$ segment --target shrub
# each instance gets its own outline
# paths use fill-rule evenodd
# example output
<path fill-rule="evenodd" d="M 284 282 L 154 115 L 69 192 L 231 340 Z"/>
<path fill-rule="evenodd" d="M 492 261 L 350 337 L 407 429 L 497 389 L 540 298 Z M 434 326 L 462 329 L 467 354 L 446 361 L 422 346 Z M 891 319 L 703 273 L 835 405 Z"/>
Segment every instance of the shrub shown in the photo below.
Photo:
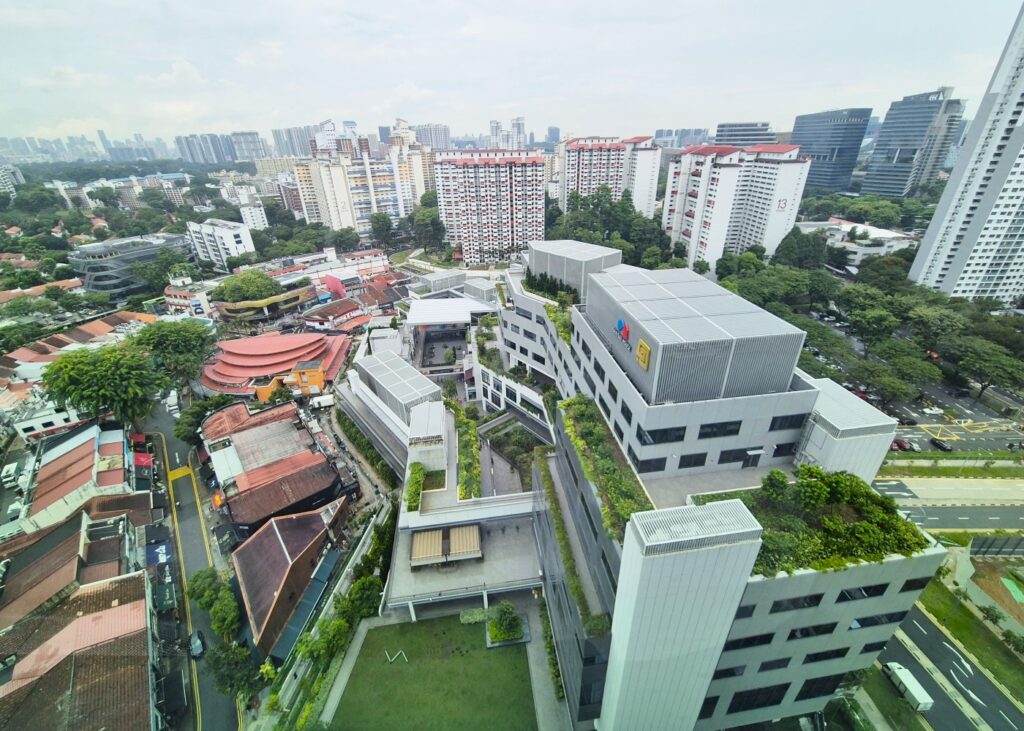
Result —
<path fill-rule="evenodd" d="M 460 614 L 460 623 L 465 624 L 477 624 L 485 621 L 489 618 L 491 613 L 489 609 L 480 607 L 464 610 Z"/>
<path fill-rule="evenodd" d="M 392 489 L 398 486 L 399 478 L 370 441 L 339 407 L 336 411 L 338 422 L 344 434 L 377 473 L 385 486 Z"/>
<path fill-rule="evenodd" d="M 556 697 L 560 700 L 564 699 L 564 689 L 562 683 L 557 655 L 550 620 L 546 606 L 546 601 L 542 598 L 539 603 L 539 607 L 546 652 L 548 660 L 550 673 L 555 689 Z"/>
<path fill-rule="evenodd" d="M 993 624 L 998 625 L 1004 620 L 1006 616 L 1004 612 L 992 605 L 987 605 L 979 607 L 980 612 L 985 619 Z"/>
<path fill-rule="evenodd" d="M 445 404 L 454 412 L 458 439 L 458 472 L 459 476 L 458 493 L 459 500 L 480 497 L 482 491 L 481 478 L 479 437 L 477 431 L 477 424 L 467 416 L 463 408 L 457 402 L 449 400 Z"/>
<path fill-rule="evenodd" d="M 1008 647 L 1013 651 L 1019 654 L 1024 654 L 1024 637 L 1010 630 L 1003 631 L 1003 637 Z"/>
<path fill-rule="evenodd" d="M 410 464 L 410 470 L 406 490 L 406 504 L 408 510 L 414 512 L 419 510 L 422 490 L 426 474 L 423 465 L 417 462 Z"/>
<path fill-rule="evenodd" d="M 520 639 L 523 635 L 520 617 L 514 606 L 509 601 L 502 601 L 495 607 L 494 618 L 489 621 L 489 634 L 492 642 L 502 642 Z"/>

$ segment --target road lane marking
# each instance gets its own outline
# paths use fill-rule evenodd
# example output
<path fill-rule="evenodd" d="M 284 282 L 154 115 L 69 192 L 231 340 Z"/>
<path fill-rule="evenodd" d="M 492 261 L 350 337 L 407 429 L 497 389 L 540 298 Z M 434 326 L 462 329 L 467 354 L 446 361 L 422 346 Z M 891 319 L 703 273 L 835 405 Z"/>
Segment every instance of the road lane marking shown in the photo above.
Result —
<path fill-rule="evenodd" d="M 1009 725 L 1013 727 L 1016 731 L 1019 727 L 1010 720 L 1005 714 L 1002 710 L 999 710 L 1000 715 L 1006 720 Z"/>
<path fill-rule="evenodd" d="M 987 519 L 992 520 L 1000 520 L 1000 517 L 991 517 L 991 516 Z"/>
<path fill-rule="evenodd" d="M 922 633 L 927 635 L 927 632 L 922 625 L 919 624 L 916 620 L 912 620 L 913 622 Z"/>
<path fill-rule="evenodd" d="M 191 478 L 192 485 L 203 538 L 203 542 L 208 561 L 208 566 L 214 566 L 211 548 L 209 542 L 209 537 L 203 510 L 203 504 L 199 494 L 195 471 L 191 467 L 191 460 L 192 454 L 190 450 L 188 454 L 189 465 L 188 472 Z"/>
<path fill-rule="evenodd" d="M 966 672 L 973 676 L 974 674 L 973 669 L 964 657 L 960 653 L 959 651 L 947 642 L 943 641 L 943 645 L 953 652 L 963 666 Z"/>
<path fill-rule="evenodd" d="M 959 517 L 956 519 L 961 520 L 969 520 L 969 517 Z"/>

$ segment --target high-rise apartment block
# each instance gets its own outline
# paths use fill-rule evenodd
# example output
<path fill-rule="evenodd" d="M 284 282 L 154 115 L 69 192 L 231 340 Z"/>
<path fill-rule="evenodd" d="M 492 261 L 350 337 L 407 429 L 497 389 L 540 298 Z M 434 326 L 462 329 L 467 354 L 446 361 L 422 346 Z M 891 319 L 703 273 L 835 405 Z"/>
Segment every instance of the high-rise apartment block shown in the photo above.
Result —
<path fill-rule="evenodd" d="M 187 162 L 213 164 L 234 162 L 237 158 L 233 140 L 231 135 L 223 135 L 211 133 L 195 134 L 175 137 L 175 144 L 179 155 Z"/>
<path fill-rule="evenodd" d="M 770 256 L 794 224 L 811 162 L 801 156 L 798 145 L 762 144 L 743 148 L 717 144 L 691 147 L 672 157 L 669 167 L 662 223 L 672 242 L 685 244 L 688 264 L 704 261 L 713 266 L 724 253 L 741 253 L 754 245 L 763 245 Z"/>
<path fill-rule="evenodd" d="M 900 197 L 909 195 L 922 186 L 934 181 L 942 169 L 960 124 L 964 107 L 963 101 L 952 98 L 952 87 L 942 87 L 934 91 L 908 96 L 891 104 L 876 140 L 861 192 L 889 197 Z"/>
<path fill-rule="evenodd" d="M 370 215 L 377 212 L 387 213 L 394 221 L 410 212 L 404 208 L 396 172 L 390 160 L 373 159 L 366 155 L 355 159 L 342 155 L 335 159 L 320 159 L 297 161 L 295 174 L 306 223 L 322 223 L 333 230 L 352 227 L 362 236 L 370 233 Z"/>
<path fill-rule="evenodd" d="M 444 150 L 451 149 L 450 134 L 450 130 L 448 125 L 436 123 L 426 123 L 428 124 L 413 125 L 409 128 L 416 134 L 416 142 L 429 147 L 433 150 Z"/>
<path fill-rule="evenodd" d="M 801 154 L 812 160 L 807 182 L 808 187 L 832 191 L 847 191 L 861 147 L 871 112 L 871 108 L 847 108 L 796 116 L 790 143 L 801 146 Z"/>
<path fill-rule="evenodd" d="M 681 128 L 677 129 L 657 129 L 654 136 L 654 144 L 664 148 L 681 148 L 706 143 L 711 139 L 708 128 Z"/>
<path fill-rule="evenodd" d="M 570 139 L 559 145 L 558 152 L 561 160 L 559 182 L 559 206 L 567 211 L 568 195 L 574 191 L 584 196 L 593 194 L 602 185 L 608 186 L 614 200 L 619 200 L 624 190 L 630 190 L 636 209 L 645 216 L 652 216 L 654 212 L 662 149 L 654 145 L 650 135 L 625 139 L 610 137 L 586 137 Z"/>
<path fill-rule="evenodd" d="M 278 156 L 307 157 L 311 156 L 310 142 L 320 129 L 314 125 L 302 126 L 271 130 L 275 149 Z"/>
<path fill-rule="evenodd" d="M 266 144 L 262 137 L 255 131 L 239 131 L 231 133 L 231 138 L 235 153 L 235 159 L 249 161 L 270 157 Z"/>
<path fill-rule="evenodd" d="M 440 217 L 446 228 L 448 241 L 454 248 L 457 256 L 467 265 L 508 261 L 511 255 L 524 249 L 529 241 L 543 239 L 545 227 L 544 214 L 544 159 L 541 155 L 523 151 L 488 150 L 484 151 L 454 150 L 437 152 L 434 163 Z"/>
<path fill-rule="evenodd" d="M 560 131 L 559 127 L 553 126 L 549 126 L 546 133 L 545 142 L 549 144 L 557 144 L 560 140 Z"/>
<path fill-rule="evenodd" d="M 760 144 L 772 144 L 778 141 L 768 122 L 743 122 L 739 123 L 720 123 L 717 127 L 714 140 L 716 145 L 750 146 Z"/>
<path fill-rule="evenodd" d="M 254 253 L 255 249 L 249 229 L 245 224 L 219 219 L 207 219 L 204 223 L 188 222 L 187 232 L 197 260 L 212 261 L 215 269 L 224 272 L 230 271 L 226 259 L 249 253 Z"/>
<path fill-rule="evenodd" d="M 490 124 L 489 147 L 495 150 L 521 150 L 527 147 L 528 140 L 525 128 L 525 117 L 516 117 L 511 120 L 511 130 L 505 130 L 500 120 L 492 120 Z"/>
<path fill-rule="evenodd" d="M 243 224 L 251 230 L 265 230 L 269 225 L 265 209 L 259 199 L 256 200 L 246 205 L 241 205 L 239 209 Z"/>
<path fill-rule="evenodd" d="M 13 196 L 15 193 L 15 186 L 24 184 L 25 180 L 19 168 L 10 164 L 0 164 L 0 191 Z"/>
<path fill-rule="evenodd" d="M 1024 200 L 1024 128 L 1021 123 L 1024 106 L 1024 13 L 1023 9 L 1018 17 L 974 119 L 969 128 L 955 167 L 939 202 L 909 275 L 911 279 L 922 285 L 943 291 L 952 296 L 970 298 L 993 297 L 1014 305 L 1024 294 L 1024 232 L 1017 218 L 1017 211 Z"/>

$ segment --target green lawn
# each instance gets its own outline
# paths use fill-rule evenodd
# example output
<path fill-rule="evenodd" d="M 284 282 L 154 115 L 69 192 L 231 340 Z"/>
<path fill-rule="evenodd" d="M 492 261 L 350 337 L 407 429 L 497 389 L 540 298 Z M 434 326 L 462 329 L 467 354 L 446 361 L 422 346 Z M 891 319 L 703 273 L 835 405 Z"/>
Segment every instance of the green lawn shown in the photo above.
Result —
<path fill-rule="evenodd" d="M 951 460 L 955 461 L 968 460 L 1017 460 L 1022 456 L 1021 452 L 1015 451 L 999 450 L 1001 451 L 957 451 L 945 453 L 935 452 L 914 452 L 910 451 L 900 452 L 890 452 L 885 459 L 889 461 L 912 460 Z"/>
<path fill-rule="evenodd" d="M 525 645 L 486 650 L 483 625 L 462 625 L 457 616 L 377 628 L 368 632 L 344 695 L 330 728 L 337 731 L 378 731 L 487 729 L 491 731 L 525 731 L 537 729 Z M 410 662 L 399 659 L 389 665 L 384 651 L 392 655 L 403 649 Z"/>
<path fill-rule="evenodd" d="M 921 721 L 921 717 L 914 711 L 877 667 L 872 666 L 869 671 L 863 683 L 864 688 L 882 715 L 890 722 L 891 728 L 901 731 L 925 731 L 926 727 Z"/>
<path fill-rule="evenodd" d="M 988 670 L 1017 698 L 1024 697 L 1024 663 L 1006 647 L 1005 643 L 991 631 L 940 582 L 932 581 L 921 594 L 920 601 L 937 620 L 976 658 L 983 661 Z"/>
<path fill-rule="evenodd" d="M 403 264 L 409 257 L 415 249 L 409 249 L 403 251 L 392 254 L 390 258 L 393 264 Z"/>
<path fill-rule="evenodd" d="M 957 466 L 907 465 L 896 463 L 891 463 L 884 466 L 879 470 L 878 477 L 902 477 L 969 478 L 973 477 L 982 478 L 1016 479 L 1024 477 L 1024 468 L 1017 466 L 995 466 L 991 467 Z"/>

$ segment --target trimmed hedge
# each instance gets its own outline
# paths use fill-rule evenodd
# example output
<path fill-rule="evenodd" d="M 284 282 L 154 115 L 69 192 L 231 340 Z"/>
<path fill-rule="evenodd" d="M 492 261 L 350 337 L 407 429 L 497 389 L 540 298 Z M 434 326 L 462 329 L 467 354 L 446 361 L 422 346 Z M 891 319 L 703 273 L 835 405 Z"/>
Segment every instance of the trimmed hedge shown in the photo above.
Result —
<path fill-rule="evenodd" d="M 558 700 L 564 700 L 565 696 L 560 671 L 552 630 L 545 600 L 542 597 L 539 601 L 539 607 L 547 657 L 549 665 L 550 676 L 554 685 L 555 693 Z"/>
<path fill-rule="evenodd" d="M 538 446 L 534 451 L 534 459 L 541 476 L 541 480 L 554 526 L 563 568 L 565 572 L 567 587 L 577 605 L 585 629 L 593 636 L 603 636 L 610 630 L 610 621 L 607 614 L 594 615 L 591 611 L 575 561 L 556 490 L 546 457 L 548 448 Z"/>
<path fill-rule="evenodd" d="M 414 512 L 419 510 L 422 490 L 426 474 L 425 469 L 421 463 L 415 462 L 410 465 L 409 476 L 406 489 L 406 504 L 408 510 Z"/>
<path fill-rule="evenodd" d="M 586 478 L 596 485 L 601 501 L 601 510 L 604 524 L 611 537 L 621 543 L 623 539 L 625 525 L 634 512 L 653 510 L 653 506 L 632 469 L 625 459 L 596 404 L 593 400 L 579 394 L 560 403 L 564 416 L 565 430 L 577 453 Z"/>
<path fill-rule="evenodd" d="M 454 412 L 458 439 L 458 472 L 459 476 L 458 493 L 459 499 L 479 498 L 482 493 L 479 437 L 477 431 L 477 423 L 466 416 L 464 409 L 460 404 L 452 400 L 446 400 L 446 405 Z"/>
<path fill-rule="evenodd" d="M 561 339 L 567 344 L 571 344 L 572 332 L 571 315 L 569 311 L 560 309 L 557 305 L 544 304 L 544 308 L 548 318 L 552 323 Z"/>
<path fill-rule="evenodd" d="M 339 407 L 335 413 L 343 432 L 363 457 L 378 474 L 386 487 L 393 489 L 399 485 L 399 479 L 395 472 L 379 453 L 372 443 L 359 428 Z"/>

